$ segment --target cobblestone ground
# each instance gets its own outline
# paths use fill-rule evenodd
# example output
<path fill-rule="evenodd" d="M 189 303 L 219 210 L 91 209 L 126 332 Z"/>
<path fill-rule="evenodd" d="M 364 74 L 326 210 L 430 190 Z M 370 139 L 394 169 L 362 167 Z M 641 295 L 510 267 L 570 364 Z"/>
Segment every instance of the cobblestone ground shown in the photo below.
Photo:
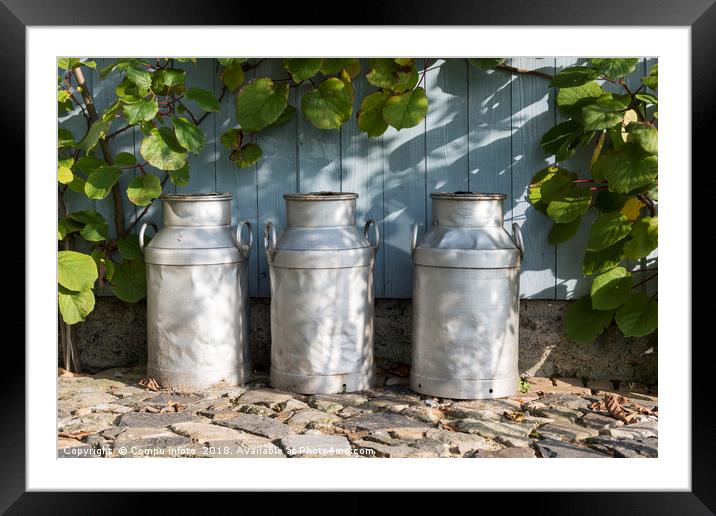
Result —
<path fill-rule="evenodd" d="M 147 389 L 139 383 L 146 373 L 142 368 L 108 370 L 92 376 L 59 376 L 58 381 L 58 457 L 342 457 L 514 457 L 518 458 L 545 457 L 657 457 L 658 398 L 654 389 L 631 385 L 617 391 L 610 382 L 594 382 L 585 386 L 580 379 L 530 378 L 528 391 L 509 398 L 478 401 L 450 400 L 419 395 L 407 389 L 407 377 L 379 376 L 382 387 L 359 393 L 306 396 L 269 389 L 267 377 L 259 375 L 252 384 L 240 387 L 220 387 L 192 394 Z"/>

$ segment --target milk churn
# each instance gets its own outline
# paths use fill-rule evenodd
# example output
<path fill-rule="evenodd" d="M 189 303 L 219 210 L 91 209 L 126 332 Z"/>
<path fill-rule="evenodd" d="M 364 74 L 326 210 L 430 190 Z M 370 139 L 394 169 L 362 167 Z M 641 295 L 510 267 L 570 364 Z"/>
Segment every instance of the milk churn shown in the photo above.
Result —
<path fill-rule="evenodd" d="M 308 394 L 347 392 L 370 388 L 374 375 L 373 344 L 373 267 L 380 240 L 378 228 L 370 218 L 362 229 L 356 227 L 356 193 L 316 192 L 285 194 L 286 210 L 286 227 L 277 241 L 274 225 L 269 221 L 265 227 L 264 242 L 270 269 L 271 294 L 271 384 L 274 388 Z M 371 225 L 375 233 L 375 245 L 368 238 Z"/>
<path fill-rule="evenodd" d="M 433 212 L 432 226 L 418 241 L 416 224 L 413 229 L 411 243 L 413 265 L 413 342 L 410 387 L 416 392 L 439 397 L 466 399 L 496 398 L 515 394 L 518 383 L 519 271 L 524 247 L 519 225 L 513 224 L 512 238 L 503 228 L 503 202 L 506 195 L 495 193 L 454 192 L 456 193 L 431 193 Z"/>
<path fill-rule="evenodd" d="M 248 221 L 241 221 L 235 230 L 231 226 L 231 209 L 232 195 L 228 193 L 162 194 L 163 227 L 144 249 L 144 234 L 149 224 L 157 230 L 153 223 L 144 223 L 139 234 L 139 241 L 145 254 L 147 277 L 148 375 L 158 381 L 161 386 L 180 391 L 190 391 L 209 387 L 222 381 L 233 386 L 248 381 L 251 373 L 248 351 L 248 284 L 247 271 L 248 257 L 252 242 L 252 228 Z M 242 230 L 245 225 L 248 230 L 248 242 L 242 241 Z"/>

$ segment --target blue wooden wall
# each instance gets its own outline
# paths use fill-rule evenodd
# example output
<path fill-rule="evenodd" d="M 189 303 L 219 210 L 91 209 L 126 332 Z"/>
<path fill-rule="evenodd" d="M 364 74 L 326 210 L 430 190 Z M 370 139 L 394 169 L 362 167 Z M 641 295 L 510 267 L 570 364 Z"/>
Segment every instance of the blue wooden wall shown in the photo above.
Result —
<path fill-rule="evenodd" d="M 481 71 L 467 64 L 465 59 L 418 60 L 419 69 L 428 62 L 425 85 L 430 104 L 428 115 L 422 124 L 399 132 L 391 128 L 380 138 L 370 138 L 359 132 L 354 118 L 338 130 L 318 130 L 300 115 L 281 127 L 263 131 L 257 137 L 265 156 L 251 169 L 238 169 L 231 163 L 219 137 L 228 128 L 236 125 L 234 94 L 224 95 L 221 112 L 209 114 L 202 127 L 209 134 L 202 154 L 190 158 L 191 183 L 179 189 L 168 183 L 168 189 L 187 192 L 221 191 L 234 193 L 234 222 L 249 218 L 258 237 L 266 221 L 271 220 L 281 229 L 285 223 L 283 194 L 287 192 L 327 190 L 358 192 L 358 223 L 362 225 L 367 217 L 378 221 L 383 243 L 376 260 L 375 297 L 406 298 L 411 296 L 411 262 L 409 252 L 409 230 L 416 220 L 424 229 L 431 217 L 429 192 L 464 190 L 506 193 L 505 228 L 517 221 L 525 237 L 526 255 L 522 266 L 520 296 L 535 299 L 570 299 L 585 294 L 589 283 L 582 277 L 581 264 L 589 229 L 584 224 L 576 238 L 555 247 L 546 242 L 552 222 L 532 207 L 527 198 L 528 185 L 535 172 L 549 163 L 539 145 L 540 137 L 560 120 L 551 90 L 543 78 L 527 75 L 512 75 L 501 70 Z M 270 296 L 269 276 L 262 239 L 256 237 L 249 268 L 250 295 Z M 221 94 L 215 59 L 201 59 L 195 64 L 182 65 L 188 70 L 187 87 L 198 86 Z M 512 58 L 510 64 L 520 68 L 541 70 L 551 74 L 582 61 L 575 58 Z M 102 81 L 96 72 L 88 73 L 88 82 L 93 91 L 100 111 L 110 104 L 118 77 L 115 72 Z M 139 153 L 142 135 L 135 127 L 112 141 L 112 150 Z M 70 193 L 70 210 L 97 209 L 111 221 L 111 201 L 91 201 Z M 279 59 L 269 59 L 247 74 L 247 79 L 268 75 L 274 78 L 287 76 Z M 636 275 L 635 283 L 658 265 L 655 255 L 629 265 Z M 85 122 L 77 113 L 61 118 L 61 125 L 72 130 L 78 139 L 85 132 Z M 589 156 L 584 153 L 569 159 L 563 166 L 584 176 L 587 171 Z M 355 113 L 364 94 L 374 89 L 362 77 L 355 82 Z M 628 80 L 635 85 L 656 60 L 644 59 Z M 296 107 L 309 85 L 290 89 L 289 102 Z M 145 219 L 161 223 L 161 212 L 158 199 L 151 207 Z M 141 210 L 124 198 L 126 219 L 131 221 Z M 129 171 L 121 181 L 122 187 L 132 179 Z M 99 70 L 112 60 L 98 59 Z M 202 112 L 188 101 L 192 113 Z"/>

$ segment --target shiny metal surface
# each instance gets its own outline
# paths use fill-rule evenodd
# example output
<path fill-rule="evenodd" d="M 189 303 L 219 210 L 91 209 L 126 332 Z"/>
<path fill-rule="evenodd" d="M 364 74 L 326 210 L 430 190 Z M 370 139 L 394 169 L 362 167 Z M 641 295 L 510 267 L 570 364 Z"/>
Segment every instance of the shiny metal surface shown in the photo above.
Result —
<path fill-rule="evenodd" d="M 518 386 L 519 271 L 523 248 L 521 233 L 512 237 L 503 229 L 502 194 L 459 193 L 432 193 L 433 211 L 433 226 L 419 238 L 417 225 L 410 236 L 414 267 L 413 278 L 413 342 L 410 387 L 418 393 L 447 398 L 468 399 L 498 398 L 515 394 Z"/>
<path fill-rule="evenodd" d="M 356 227 L 355 202 L 358 194 L 346 193 L 317 192 L 308 194 L 286 194 L 287 226 L 277 240 L 275 228 L 271 222 L 266 223 L 264 238 L 270 270 L 271 292 L 271 383 L 274 388 L 308 394 L 347 392 L 366 389 L 372 386 L 374 375 L 373 344 L 373 270 L 375 255 L 380 238 L 374 223 L 368 221 L 362 230 Z M 375 228 L 376 245 L 372 245 L 366 236 L 372 224 Z"/>
<path fill-rule="evenodd" d="M 248 341 L 248 257 L 253 238 L 251 224 L 243 220 L 234 231 L 231 227 L 231 194 L 185 194 L 162 196 L 164 226 L 144 249 L 147 271 L 148 375 L 156 379 L 162 387 L 185 392 L 207 388 L 222 382 L 233 386 L 248 381 L 251 374 Z M 243 226 L 248 226 L 248 243 L 241 239 Z M 147 226 L 145 222 L 140 231 L 140 244 Z"/>

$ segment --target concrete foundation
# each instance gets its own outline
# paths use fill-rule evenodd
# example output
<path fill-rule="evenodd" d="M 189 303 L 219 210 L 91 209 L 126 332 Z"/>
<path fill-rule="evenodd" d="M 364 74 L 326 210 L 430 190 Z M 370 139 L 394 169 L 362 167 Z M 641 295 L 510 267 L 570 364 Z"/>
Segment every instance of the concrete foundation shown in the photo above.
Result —
<path fill-rule="evenodd" d="M 521 374 L 529 376 L 564 377 L 633 382 L 651 385 L 657 383 L 657 334 L 641 338 L 624 338 L 616 328 L 611 328 L 592 344 L 578 344 L 567 340 L 563 333 L 563 313 L 571 301 L 520 300 L 520 335 L 519 368 Z M 146 303 L 127 304 L 113 297 L 98 297 L 94 312 L 76 328 L 83 369 L 92 372 L 108 368 L 146 364 L 147 351 L 146 336 Z M 412 300 L 398 299 L 378 299 L 375 306 L 375 353 L 378 365 L 391 366 L 410 362 Z M 270 363 L 270 342 L 269 299 L 256 298 L 251 300 L 251 351 L 255 370 L 267 371 Z"/>

